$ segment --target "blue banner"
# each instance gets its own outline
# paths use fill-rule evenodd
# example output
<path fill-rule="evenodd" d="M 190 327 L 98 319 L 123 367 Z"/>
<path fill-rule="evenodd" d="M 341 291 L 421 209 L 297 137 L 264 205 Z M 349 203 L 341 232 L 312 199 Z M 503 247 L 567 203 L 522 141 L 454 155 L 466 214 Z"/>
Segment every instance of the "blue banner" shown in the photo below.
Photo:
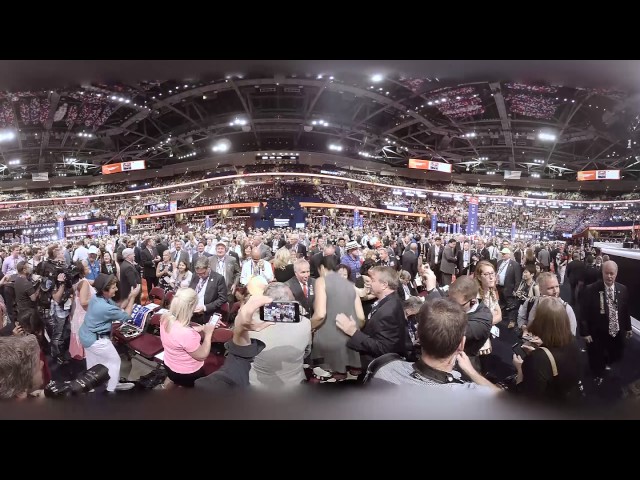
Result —
<path fill-rule="evenodd" d="M 478 198 L 472 197 L 469 200 L 468 218 L 467 231 L 467 235 L 474 235 L 478 230 Z"/>
<path fill-rule="evenodd" d="M 361 218 L 360 213 L 358 209 L 354 209 L 354 214 L 353 227 L 355 228 L 359 228 L 357 227 L 361 226 Z"/>
<path fill-rule="evenodd" d="M 515 240 L 516 236 L 516 221 L 512 222 L 511 235 L 511 239 L 512 241 Z"/>
<path fill-rule="evenodd" d="M 494 237 L 496 236 L 496 228 L 494 224 L 491 228 L 491 236 Z"/>
<path fill-rule="evenodd" d="M 321 222 L 321 224 L 323 227 L 326 226 L 326 222 L 327 218 L 326 215 L 322 215 Z"/>
<path fill-rule="evenodd" d="M 205 218 L 205 228 L 210 228 L 213 226 L 213 222 L 209 215 L 206 215 Z"/>
<path fill-rule="evenodd" d="M 62 240 L 65 236 L 64 223 L 64 219 L 62 218 L 58 218 L 57 225 L 57 236 L 58 240 Z"/>
<path fill-rule="evenodd" d="M 125 217 L 121 216 L 118 221 L 119 232 L 121 235 L 127 233 L 126 222 L 126 221 Z"/>
<path fill-rule="evenodd" d="M 431 231 L 434 232 L 437 230 L 437 219 L 438 221 L 437 215 L 436 213 L 432 213 L 431 218 Z"/>

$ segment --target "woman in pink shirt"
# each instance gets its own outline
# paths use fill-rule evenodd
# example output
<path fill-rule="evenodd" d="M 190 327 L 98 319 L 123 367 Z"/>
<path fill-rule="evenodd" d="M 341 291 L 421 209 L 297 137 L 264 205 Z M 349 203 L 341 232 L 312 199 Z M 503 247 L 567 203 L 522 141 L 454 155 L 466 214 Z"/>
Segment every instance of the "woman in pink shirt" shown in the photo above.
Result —
<path fill-rule="evenodd" d="M 178 289 L 171 303 L 170 311 L 162 316 L 160 334 L 164 350 L 164 364 L 168 373 L 168 378 L 174 383 L 180 386 L 192 388 L 196 379 L 205 376 L 204 369 L 204 361 L 210 353 L 211 345 L 211 340 L 215 325 L 209 324 L 191 327 L 190 323 L 193 312 L 198 300 L 195 290 L 188 288 Z M 204 339 L 201 344 L 201 332 L 204 332 Z"/>

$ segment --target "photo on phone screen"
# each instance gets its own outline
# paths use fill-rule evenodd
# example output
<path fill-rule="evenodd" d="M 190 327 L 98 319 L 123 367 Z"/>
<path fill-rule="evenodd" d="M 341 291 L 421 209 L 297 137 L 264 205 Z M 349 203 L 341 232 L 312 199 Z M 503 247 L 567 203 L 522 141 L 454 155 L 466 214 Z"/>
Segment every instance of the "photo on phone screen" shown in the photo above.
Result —
<path fill-rule="evenodd" d="M 521 343 L 517 343 L 512 346 L 512 348 L 513 352 L 517 355 L 521 357 L 523 360 L 526 356 L 526 353 L 522 347 L 522 345 Z"/>
<path fill-rule="evenodd" d="M 260 307 L 260 319 L 264 321 L 283 323 L 300 323 L 300 317 L 299 304 L 296 302 L 273 302 Z"/>
<path fill-rule="evenodd" d="M 221 315 L 217 313 L 214 313 L 211 317 L 208 323 L 213 325 L 215 326 L 221 319 Z"/>

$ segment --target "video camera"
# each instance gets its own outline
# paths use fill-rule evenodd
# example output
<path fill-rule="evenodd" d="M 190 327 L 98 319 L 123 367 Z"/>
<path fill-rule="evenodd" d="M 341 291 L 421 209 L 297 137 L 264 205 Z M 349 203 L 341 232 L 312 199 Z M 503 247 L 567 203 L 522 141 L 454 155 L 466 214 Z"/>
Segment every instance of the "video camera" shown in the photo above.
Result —
<path fill-rule="evenodd" d="M 79 269 L 73 264 L 68 267 L 64 261 L 57 261 L 48 259 L 37 265 L 36 273 L 41 276 L 41 279 L 35 281 L 40 283 L 40 287 L 43 291 L 47 291 L 54 285 L 58 283 L 58 277 L 62 272 L 65 276 L 64 285 L 70 289 L 74 283 L 76 283 L 80 274 Z M 48 279 L 50 283 L 46 282 Z"/>
<path fill-rule="evenodd" d="M 52 381 L 47 384 L 44 389 L 45 398 L 60 398 L 85 394 L 98 387 L 108 382 L 110 378 L 107 367 L 101 364 L 98 364 L 94 366 L 78 375 L 77 379 L 70 381 Z"/>

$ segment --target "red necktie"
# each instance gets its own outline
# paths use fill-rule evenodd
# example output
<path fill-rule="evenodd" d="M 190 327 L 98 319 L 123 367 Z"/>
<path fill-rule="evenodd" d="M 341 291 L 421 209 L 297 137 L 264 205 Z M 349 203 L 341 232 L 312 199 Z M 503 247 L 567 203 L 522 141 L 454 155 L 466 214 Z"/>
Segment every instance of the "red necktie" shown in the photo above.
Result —
<path fill-rule="evenodd" d="M 303 292 L 306 299 L 308 296 L 308 292 L 306 283 L 302 285 L 303 289 Z"/>

